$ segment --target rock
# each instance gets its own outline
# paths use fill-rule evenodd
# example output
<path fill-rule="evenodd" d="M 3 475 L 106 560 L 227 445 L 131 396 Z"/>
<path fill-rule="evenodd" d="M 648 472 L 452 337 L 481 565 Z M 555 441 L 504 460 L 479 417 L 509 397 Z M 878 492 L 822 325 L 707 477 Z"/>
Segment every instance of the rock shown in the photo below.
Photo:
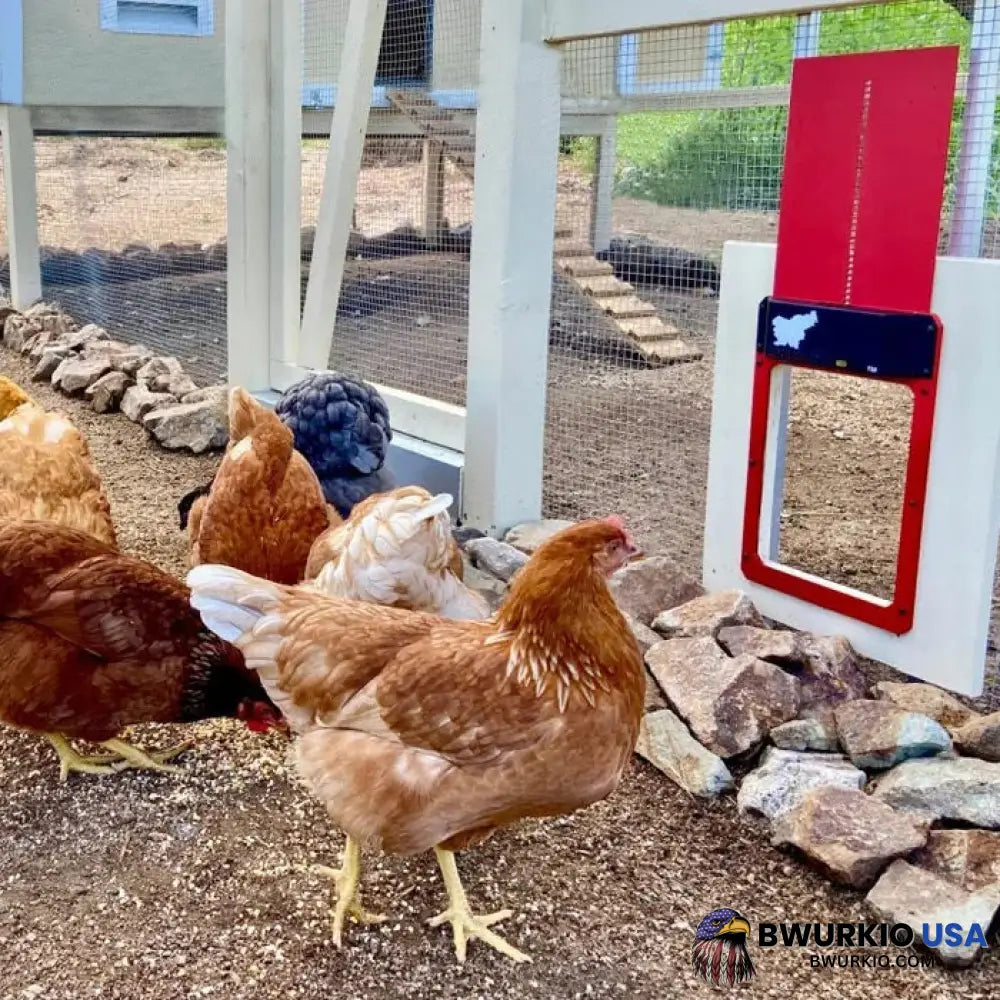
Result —
<path fill-rule="evenodd" d="M 1000 888 L 993 887 L 970 893 L 935 874 L 898 859 L 893 862 L 868 894 L 867 901 L 879 918 L 888 922 L 907 924 L 914 932 L 915 940 L 924 943 L 946 966 L 965 967 L 975 960 L 982 946 L 975 942 L 967 944 L 965 939 L 974 925 L 980 926 L 984 938 L 1000 905 Z M 937 928 L 952 923 L 962 926 L 962 944 L 950 944 L 943 935 L 937 944 Z M 923 940 L 922 935 L 925 925 L 932 936 L 930 941 Z"/>
<path fill-rule="evenodd" d="M 942 726 L 930 717 L 902 710 L 885 701 L 856 700 L 840 703 L 833 711 L 839 743 L 854 764 L 862 768 L 871 769 L 885 769 L 909 758 L 931 756 L 951 747 L 951 739 Z"/>
<path fill-rule="evenodd" d="M 486 533 L 481 530 L 470 526 L 456 526 L 452 528 L 452 535 L 457 544 L 464 549 L 468 542 L 478 538 L 486 537 Z"/>
<path fill-rule="evenodd" d="M 980 715 L 950 694 L 933 685 L 922 683 L 879 682 L 876 686 L 876 692 L 879 698 L 889 700 L 902 709 L 923 714 L 931 717 L 948 729 L 953 731 Z"/>
<path fill-rule="evenodd" d="M 720 628 L 717 636 L 718 642 L 731 656 L 748 655 L 782 666 L 789 664 L 798 665 L 801 661 L 799 650 L 799 633 L 787 630 L 775 630 L 749 625 L 738 625 Z"/>
<path fill-rule="evenodd" d="M 190 377 L 183 373 L 167 373 L 155 376 L 148 384 L 149 388 L 155 392 L 168 392 L 181 400 L 186 396 L 195 394 L 199 388 Z"/>
<path fill-rule="evenodd" d="M 102 413 L 112 412 L 118 408 L 127 389 L 131 383 L 127 375 L 118 371 L 111 371 L 104 375 L 90 386 L 86 391 L 86 395 L 91 401 L 92 406 L 95 412 Z"/>
<path fill-rule="evenodd" d="M 772 843 L 776 846 L 793 846 L 818 865 L 828 877 L 839 883 L 859 888 L 868 888 L 889 862 L 923 846 L 928 837 L 928 824 L 910 814 L 900 813 L 856 788 L 825 786 L 810 791 L 796 807 L 779 816 L 773 830 Z"/>
<path fill-rule="evenodd" d="M 95 358 L 88 359 L 80 357 L 69 356 L 62 361 L 52 374 L 51 383 L 68 395 L 72 396 L 81 394 L 90 386 L 110 370 L 110 365 L 107 359 Z"/>
<path fill-rule="evenodd" d="M 61 345 L 45 347 L 31 376 L 33 381 L 50 381 L 53 375 L 59 366 L 66 358 L 71 357 L 69 349 Z"/>
<path fill-rule="evenodd" d="M 820 719 L 811 718 L 793 720 L 776 727 L 770 733 L 771 741 L 779 748 L 797 751 L 836 751 L 839 746 L 835 732 Z"/>
<path fill-rule="evenodd" d="M 768 747 L 763 756 L 760 766 L 744 778 L 737 797 L 739 813 L 753 813 L 763 815 L 772 821 L 798 807 L 810 792 L 823 787 L 830 787 L 860 790 L 867 780 L 866 775 L 839 754 L 800 753 Z"/>
<path fill-rule="evenodd" d="M 88 358 L 97 357 L 111 359 L 132 350 L 131 346 L 121 341 L 110 340 L 92 340 L 84 344 L 81 353 L 83 357 Z"/>
<path fill-rule="evenodd" d="M 42 331 L 41 325 L 34 323 L 24 315 L 19 313 L 11 313 L 5 320 L 3 330 L 3 343 L 9 348 L 15 351 L 20 351 L 23 345 L 28 338 Z"/>
<path fill-rule="evenodd" d="M 143 418 L 143 425 L 163 447 L 173 450 L 187 449 L 197 454 L 213 449 L 224 448 L 229 438 L 228 424 L 212 401 L 205 400 L 199 403 L 179 404 L 153 410 Z"/>
<path fill-rule="evenodd" d="M 137 345 L 132 345 L 127 350 L 113 356 L 111 360 L 114 369 L 122 372 L 131 378 L 135 378 L 138 371 L 150 361 L 153 355 L 147 348 Z"/>
<path fill-rule="evenodd" d="M 705 593 L 699 583 L 679 569 L 676 560 L 663 556 L 654 556 L 628 564 L 615 573 L 610 580 L 610 589 L 621 610 L 629 614 L 643 624 L 649 626 L 657 615 L 666 608 L 672 608 Z"/>
<path fill-rule="evenodd" d="M 653 646 L 663 641 L 658 634 L 627 613 L 623 613 L 624 617 L 638 644 L 643 655 Z"/>
<path fill-rule="evenodd" d="M 475 567 L 483 570 L 508 583 L 527 561 L 528 557 L 522 552 L 508 544 L 489 537 L 469 541 L 465 548 Z"/>
<path fill-rule="evenodd" d="M 971 829 L 932 830 L 926 846 L 915 854 L 911 860 L 917 866 L 940 876 L 968 891 L 973 892 L 984 888 L 1000 886 L 1000 833 Z"/>
<path fill-rule="evenodd" d="M 222 385 L 216 385 L 202 388 L 198 388 L 180 397 L 180 401 L 186 404 L 206 401 L 210 401 L 215 405 L 228 412 L 229 387 Z"/>
<path fill-rule="evenodd" d="M 78 330 L 68 332 L 61 338 L 63 343 L 72 351 L 81 351 L 88 343 L 110 340 L 109 336 L 105 330 L 95 324 L 88 324 Z"/>
<path fill-rule="evenodd" d="M 733 787 L 733 778 L 725 764 L 720 758 L 706 749 L 692 737 L 684 723 L 671 711 L 665 709 L 644 715 L 635 751 L 683 788 L 695 795 L 707 798 L 715 797 Z"/>
<path fill-rule="evenodd" d="M 132 421 L 139 422 L 148 414 L 156 409 L 176 405 L 176 400 L 172 395 L 165 393 L 154 393 L 144 386 L 136 384 L 126 390 L 120 404 L 122 412 Z"/>
<path fill-rule="evenodd" d="M 476 568 L 467 561 L 464 570 L 464 582 L 469 588 L 478 592 L 484 597 L 492 612 L 495 612 L 502 602 L 507 592 L 507 586 L 495 577 Z"/>
<path fill-rule="evenodd" d="M 644 712 L 651 712 L 656 710 L 669 708 L 669 705 L 655 678 L 650 672 L 648 667 L 644 667 L 646 685 L 644 695 Z"/>
<path fill-rule="evenodd" d="M 509 530 L 504 537 L 505 542 L 530 555 L 539 548 L 541 544 L 560 531 L 571 526 L 577 522 L 558 519 L 544 519 L 539 521 L 522 523 Z"/>
<path fill-rule="evenodd" d="M 873 794 L 895 808 L 926 811 L 938 818 L 957 820 L 983 827 L 1000 828 L 1000 764 L 986 762 L 973 758 L 954 757 L 910 760 L 898 765 L 878 780 Z"/>
<path fill-rule="evenodd" d="M 42 331 L 34 336 L 31 341 L 31 345 L 28 354 L 29 360 L 37 364 L 45 350 L 50 347 L 59 347 L 63 352 L 62 356 L 65 357 L 70 353 L 69 349 L 58 343 L 58 335 L 49 331 Z"/>
<path fill-rule="evenodd" d="M 670 703 L 706 747 L 723 757 L 731 757 L 756 747 L 774 727 L 796 716 L 799 706 L 798 682 L 773 665 L 749 656 L 729 658 L 711 637 L 674 639 L 658 643 L 646 652 L 646 662 Z"/>
<path fill-rule="evenodd" d="M 803 715 L 829 715 L 829 706 L 844 701 L 866 698 L 868 691 L 868 682 L 858 663 L 857 655 L 848 640 L 839 636 L 819 636 L 808 633 L 800 633 L 798 639 L 799 668 L 796 672 L 802 685 Z"/>
<path fill-rule="evenodd" d="M 662 612 L 652 621 L 652 628 L 666 638 L 691 638 L 705 636 L 716 637 L 723 628 L 739 625 L 763 626 L 763 620 L 748 597 L 742 591 L 730 590 L 697 597 L 681 605 Z"/>
<path fill-rule="evenodd" d="M 181 363 L 174 357 L 168 357 L 156 356 L 141 366 L 136 372 L 135 377 L 138 384 L 148 386 L 158 375 L 174 375 L 181 374 L 183 370 Z"/>
<path fill-rule="evenodd" d="M 953 731 L 955 744 L 963 753 L 993 762 L 1000 762 L 1000 712 L 986 716 L 975 718 Z"/>

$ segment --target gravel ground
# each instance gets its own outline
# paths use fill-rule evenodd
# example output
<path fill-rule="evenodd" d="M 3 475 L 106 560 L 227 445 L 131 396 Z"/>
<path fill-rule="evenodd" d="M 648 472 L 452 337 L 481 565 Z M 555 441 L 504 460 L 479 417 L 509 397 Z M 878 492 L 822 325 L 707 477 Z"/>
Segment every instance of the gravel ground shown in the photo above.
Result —
<path fill-rule="evenodd" d="M 473 904 L 487 911 L 509 905 L 517 915 L 502 929 L 535 960 L 518 967 L 473 941 L 465 968 L 456 965 L 447 932 L 422 923 L 442 907 L 443 894 L 432 858 L 372 859 L 366 877 L 367 903 L 392 913 L 393 921 L 378 929 L 349 928 L 342 952 L 332 946 L 327 919 L 328 885 L 294 866 L 332 862 L 343 841 L 299 785 L 287 761 L 288 744 L 280 735 L 256 736 L 234 723 L 192 726 L 183 734 L 197 741 L 179 777 L 125 773 L 106 780 L 78 776 L 60 786 L 53 752 L 41 739 L 3 729 L 0 736 L 0 1000 L 110 998 L 364 998 L 682 997 L 711 995 L 694 977 L 689 961 L 694 929 L 703 916 L 720 905 L 740 908 L 752 921 L 857 921 L 865 916 L 862 894 L 834 888 L 794 859 L 770 847 L 764 834 L 738 820 L 732 797 L 708 804 L 692 799 L 640 760 L 611 799 L 563 821 L 525 823 L 503 833 L 458 860 Z M 81 405 L 33 385 L 40 402 L 67 411 L 87 436 L 106 484 L 124 549 L 182 574 L 186 557 L 175 519 L 175 498 L 211 475 L 216 459 L 168 455 L 150 446 L 141 432 L 122 417 L 96 417 Z M 1000 959 L 994 951 L 971 970 L 813 970 L 808 950 L 751 946 L 759 977 L 742 995 L 781 998 L 959 998 L 996 997 Z M 146 746 L 167 746 L 181 737 L 177 727 L 146 727 L 135 735 Z M 20 381 L 28 374 L 19 359 L 0 351 L 0 371 Z"/>

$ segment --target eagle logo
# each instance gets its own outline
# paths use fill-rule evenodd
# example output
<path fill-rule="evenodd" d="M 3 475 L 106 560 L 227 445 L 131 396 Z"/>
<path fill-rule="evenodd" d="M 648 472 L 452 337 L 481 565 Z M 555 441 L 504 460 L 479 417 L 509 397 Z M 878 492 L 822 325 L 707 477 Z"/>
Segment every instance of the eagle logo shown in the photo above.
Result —
<path fill-rule="evenodd" d="M 747 939 L 751 931 L 749 921 L 738 911 L 727 907 L 715 910 L 706 916 L 698 926 L 692 953 L 692 963 L 697 974 L 707 983 L 716 987 L 731 987 L 752 981 L 756 971 L 747 948 Z"/>

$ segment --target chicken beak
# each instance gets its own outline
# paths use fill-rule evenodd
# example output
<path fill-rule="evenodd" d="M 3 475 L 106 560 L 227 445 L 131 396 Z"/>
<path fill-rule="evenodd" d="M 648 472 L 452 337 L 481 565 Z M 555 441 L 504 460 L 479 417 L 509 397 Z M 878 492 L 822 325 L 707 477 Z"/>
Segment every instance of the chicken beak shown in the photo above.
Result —
<path fill-rule="evenodd" d="M 750 925 L 745 918 L 739 916 L 735 916 L 716 933 L 716 937 L 733 934 L 742 934 L 746 936 L 750 936 L 751 930 Z"/>
<path fill-rule="evenodd" d="M 639 546 L 633 543 L 630 543 L 627 548 L 627 562 L 633 562 L 645 558 L 645 551 Z"/>

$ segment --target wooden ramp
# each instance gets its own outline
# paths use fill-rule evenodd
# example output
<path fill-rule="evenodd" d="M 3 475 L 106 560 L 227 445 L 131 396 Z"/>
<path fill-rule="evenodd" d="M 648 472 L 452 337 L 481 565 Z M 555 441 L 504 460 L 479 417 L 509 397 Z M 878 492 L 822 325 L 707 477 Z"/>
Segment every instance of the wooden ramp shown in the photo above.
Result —
<path fill-rule="evenodd" d="M 663 321 L 652 304 L 640 298 L 634 286 L 617 278 L 611 265 L 595 257 L 593 247 L 572 237 L 566 231 L 557 231 L 554 256 L 557 271 L 568 280 L 627 338 L 633 343 L 651 364 L 661 365 L 700 360 L 704 353 L 684 342 L 677 328 Z M 475 163 L 475 138 L 469 124 L 419 91 L 388 90 L 387 97 L 396 110 L 409 116 L 427 139 L 439 142 L 442 151 L 469 179 L 474 179 Z"/>

